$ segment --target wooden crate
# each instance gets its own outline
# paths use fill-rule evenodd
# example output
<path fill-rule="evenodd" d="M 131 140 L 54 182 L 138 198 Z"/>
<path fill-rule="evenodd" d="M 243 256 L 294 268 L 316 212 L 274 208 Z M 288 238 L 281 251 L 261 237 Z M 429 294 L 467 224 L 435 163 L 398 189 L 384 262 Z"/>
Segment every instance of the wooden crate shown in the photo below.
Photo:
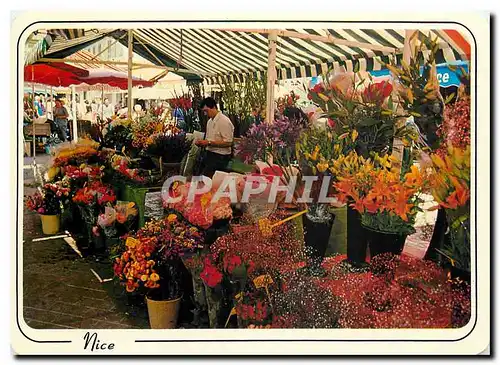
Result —
<path fill-rule="evenodd" d="M 38 136 L 45 136 L 49 137 L 51 134 L 51 127 L 49 123 L 44 123 L 46 124 L 35 124 L 35 135 Z M 24 134 L 27 135 L 32 136 L 33 134 L 33 126 L 32 124 L 24 127 Z"/>

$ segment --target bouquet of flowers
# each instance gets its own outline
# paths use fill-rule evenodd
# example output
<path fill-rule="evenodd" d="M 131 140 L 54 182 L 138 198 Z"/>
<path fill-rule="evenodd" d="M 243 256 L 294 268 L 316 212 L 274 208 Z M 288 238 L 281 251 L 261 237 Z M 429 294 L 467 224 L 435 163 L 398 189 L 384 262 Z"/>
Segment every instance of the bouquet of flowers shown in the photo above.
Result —
<path fill-rule="evenodd" d="M 132 147 L 132 131 L 130 125 L 126 125 L 120 121 L 113 121 L 109 126 L 106 134 L 103 139 L 102 144 L 103 147 L 106 147 L 121 151 L 125 148 L 127 150 Z"/>
<path fill-rule="evenodd" d="M 95 180 L 100 179 L 103 175 L 104 166 L 91 166 L 84 163 L 79 166 L 68 165 L 68 166 L 62 168 L 63 174 L 70 179 L 77 180 L 83 179 L 88 180 Z"/>
<path fill-rule="evenodd" d="M 298 121 L 287 119 L 289 118 L 280 118 L 270 123 L 262 123 L 258 125 L 253 125 L 237 145 L 235 154 L 243 159 L 245 163 L 252 162 L 259 160 L 264 161 L 270 164 L 275 164 L 279 166 L 283 172 L 285 181 L 289 181 L 291 176 L 291 167 L 294 162 L 296 154 L 295 151 L 297 142 L 304 128 Z"/>
<path fill-rule="evenodd" d="M 351 206 L 361 214 L 362 225 L 377 231 L 405 235 L 415 232 L 413 227 L 417 212 L 421 210 L 418 205 L 422 201 L 419 195 L 425 188 L 425 182 L 422 174 L 417 166 L 413 165 L 410 172 L 401 180 L 398 171 L 392 168 L 392 158 L 387 155 L 380 157 L 376 155 L 374 163 L 367 163 L 354 173 L 348 173 L 338 178 L 338 182 L 334 184 L 338 199 L 346 203 L 348 198 L 352 200 Z"/>
<path fill-rule="evenodd" d="M 103 206 L 108 203 L 112 203 L 116 201 L 116 197 L 114 192 L 112 188 L 108 185 L 106 185 L 99 181 L 94 181 L 89 183 L 85 186 L 77 191 L 73 198 L 73 202 L 84 205 L 99 204 L 97 205 Z"/>
<path fill-rule="evenodd" d="M 126 240 L 126 249 L 119 257 L 115 259 L 114 268 L 115 275 L 122 281 L 128 293 L 144 288 L 149 291 L 148 295 L 154 295 L 162 299 L 173 299 L 178 297 L 180 293 L 179 270 L 179 256 L 203 246 L 204 234 L 197 228 L 187 224 L 177 214 L 171 214 L 163 219 L 150 221 L 141 229 L 137 233 L 135 237 L 129 236 Z M 151 289 L 159 289 L 152 292 Z"/>
<path fill-rule="evenodd" d="M 60 214 L 63 207 L 67 202 L 71 190 L 61 182 L 57 182 L 55 183 L 46 183 L 32 195 L 27 197 L 26 205 L 28 209 L 43 215 L 56 215 Z"/>
<path fill-rule="evenodd" d="M 283 114 L 286 108 L 295 106 L 298 99 L 299 101 L 300 97 L 300 96 L 295 94 L 293 91 L 289 94 L 287 94 L 282 97 L 278 98 L 277 103 L 277 108 L 280 113 Z"/>
<path fill-rule="evenodd" d="M 121 234 L 125 234 L 132 230 L 132 228 L 138 213 L 135 203 L 131 202 L 118 202 L 114 207 L 106 206 L 104 212 L 98 216 L 97 225 L 104 233 L 107 238 L 112 238 L 120 236 Z"/>
<path fill-rule="evenodd" d="M 60 167 L 69 165 L 73 165 L 78 166 L 83 163 L 87 163 L 94 157 L 98 156 L 98 150 L 99 144 L 93 141 L 85 139 L 80 139 L 76 144 L 72 143 L 68 144 L 64 144 L 57 148 L 54 154 L 53 160 L 51 166 L 56 167 Z"/>
<path fill-rule="evenodd" d="M 136 121 L 132 122 L 131 126 L 132 140 L 132 145 L 133 147 L 142 149 L 146 148 L 153 143 L 153 139 L 151 138 L 154 134 L 159 133 L 164 131 L 166 127 L 163 121 L 156 119 L 149 115 L 140 118 Z"/>
<path fill-rule="evenodd" d="M 191 141 L 186 138 L 186 133 L 179 131 L 172 133 L 171 132 L 165 133 L 158 133 L 151 136 L 152 142 L 146 149 L 146 153 L 159 158 L 161 157 L 163 163 L 177 163 L 181 161 L 184 156 L 188 153 L 191 147 Z"/>
<path fill-rule="evenodd" d="M 374 82 L 370 74 L 364 75 L 360 73 L 345 73 L 329 77 L 328 75 L 324 77 L 330 83 L 322 84 L 317 84 L 314 88 L 309 90 L 308 97 L 323 111 L 323 115 L 327 120 L 327 124 L 338 136 L 349 135 L 355 130 L 358 137 L 348 147 L 353 148 L 364 157 L 368 157 L 372 151 L 380 154 L 390 152 L 394 137 L 405 137 L 408 132 L 404 126 L 395 128 L 396 120 L 400 117 L 395 113 L 398 109 L 398 104 L 394 102 L 392 97 L 393 87 L 388 81 Z"/>
<path fill-rule="evenodd" d="M 165 202 L 166 208 L 172 209 L 178 212 L 192 224 L 207 230 L 212 224 L 214 220 L 232 219 L 232 215 L 231 202 L 229 198 L 225 197 L 212 201 L 213 195 L 212 191 L 200 194 L 196 194 L 192 202 L 187 201 L 190 187 L 190 183 L 184 184 L 176 184 L 169 193 L 169 196 L 174 198 L 181 197 L 180 201 L 173 203 Z"/>
<path fill-rule="evenodd" d="M 139 183 L 142 183 L 146 181 L 145 177 L 141 176 L 139 169 L 135 168 L 129 168 L 130 162 L 130 158 L 116 154 L 111 157 L 110 162 L 111 168 L 119 174 L 124 177 L 128 180 Z"/>

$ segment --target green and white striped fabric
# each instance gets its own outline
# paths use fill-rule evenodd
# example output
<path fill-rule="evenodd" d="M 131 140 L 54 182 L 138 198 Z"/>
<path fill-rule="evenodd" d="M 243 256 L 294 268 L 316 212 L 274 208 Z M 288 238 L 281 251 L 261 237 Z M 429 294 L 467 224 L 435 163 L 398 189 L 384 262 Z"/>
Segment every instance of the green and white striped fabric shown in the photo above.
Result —
<path fill-rule="evenodd" d="M 241 81 L 245 75 L 255 78 L 264 78 L 267 70 L 268 45 L 267 34 L 261 34 L 226 30 L 206 29 L 135 29 L 134 35 L 141 43 L 177 62 L 181 67 L 191 70 L 201 72 L 208 83 L 216 84 L 224 80 Z M 276 63 L 278 79 L 285 79 L 318 76 L 331 69 L 343 68 L 348 71 L 352 71 L 358 62 L 360 71 L 380 70 L 382 66 L 378 61 L 388 62 L 389 57 L 401 58 L 404 43 L 405 29 L 286 29 L 295 32 L 325 36 L 329 35 L 344 40 L 394 48 L 394 53 L 310 40 L 287 37 L 278 37 Z M 442 63 L 465 59 L 465 55 L 446 38 L 446 33 L 439 31 L 431 31 L 425 33 L 439 39 L 439 49 L 436 62 Z M 419 31 L 417 40 L 425 34 Z"/>
<path fill-rule="evenodd" d="M 154 29 L 143 28 L 134 30 L 134 51 L 155 64 L 193 71 L 192 75 L 180 73 L 187 78 L 198 74 L 210 84 L 217 84 L 223 80 L 240 81 L 246 76 L 258 79 L 264 79 L 267 71 L 268 57 L 268 43 L 267 34 L 224 29 L 168 28 Z M 290 31 L 321 36 L 330 36 L 342 40 L 391 48 L 383 51 L 352 45 L 347 45 L 282 36 L 278 37 L 277 44 L 276 67 L 278 80 L 318 76 L 328 71 L 342 68 L 348 71 L 356 69 L 363 71 L 380 70 L 382 66 L 379 61 L 388 62 L 391 56 L 401 60 L 405 33 L 405 29 L 356 29 L 285 29 Z M 101 30 L 97 32 L 85 32 L 84 36 L 69 40 L 58 35 L 45 56 L 64 58 L 107 35 L 119 40 L 124 46 L 128 43 L 125 29 Z M 425 34 L 439 39 L 437 63 L 445 63 L 468 59 L 462 50 L 441 30 L 428 30 Z M 417 40 L 425 36 L 423 31 L 418 31 Z"/>

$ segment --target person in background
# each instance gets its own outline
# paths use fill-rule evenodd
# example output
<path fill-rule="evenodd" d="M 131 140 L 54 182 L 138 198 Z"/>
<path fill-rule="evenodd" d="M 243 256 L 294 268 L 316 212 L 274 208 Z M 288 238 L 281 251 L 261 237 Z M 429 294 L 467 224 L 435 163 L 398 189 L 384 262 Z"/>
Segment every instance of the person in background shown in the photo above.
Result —
<path fill-rule="evenodd" d="M 54 109 L 53 100 L 51 96 L 47 97 L 46 108 L 47 119 L 53 121 L 54 121 L 53 110 Z"/>
<path fill-rule="evenodd" d="M 37 96 L 35 97 L 35 101 L 34 103 L 36 115 L 35 117 L 41 117 L 43 114 L 43 110 L 40 98 L 41 97 Z"/>
<path fill-rule="evenodd" d="M 105 120 L 110 119 L 113 117 L 114 113 L 114 107 L 110 104 L 109 99 L 105 98 L 104 100 L 104 104 L 101 105 L 101 109 L 100 107 L 98 114 L 100 118 L 101 117 Z"/>
<path fill-rule="evenodd" d="M 59 139 L 63 142 L 67 141 L 68 125 L 68 120 L 69 114 L 67 110 L 62 103 L 58 98 L 55 103 L 55 107 L 53 113 L 54 117 L 54 121 L 57 128 Z"/>
<path fill-rule="evenodd" d="M 94 124 L 98 123 L 97 122 L 97 116 L 99 108 L 97 103 L 95 99 L 93 99 L 91 103 L 91 122 Z"/>
<path fill-rule="evenodd" d="M 212 178 L 216 170 L 225 171 L 231 159 L 234 134 L 234 126 L 228 117 L 218 110 L 216 102 L 213 98 L 209 97 L 201 101 L 200 107 L 205 114 L 210 118 L 207 123 L 205 139 L 196 141 L 196 145 L 202 147 L 206 147 L 206 153 L 202 161 L 203 168 L 202 175 Z"/>

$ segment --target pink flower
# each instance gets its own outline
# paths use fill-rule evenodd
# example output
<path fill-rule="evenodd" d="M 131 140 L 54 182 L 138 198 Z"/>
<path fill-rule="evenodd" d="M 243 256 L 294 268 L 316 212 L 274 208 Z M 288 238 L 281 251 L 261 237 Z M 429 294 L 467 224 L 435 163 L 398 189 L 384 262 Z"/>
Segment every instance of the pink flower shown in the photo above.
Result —
<path fill-rule="evenodd" d="M 95 225 L 92 229 L 92 231 L 95 236 L 99 236 L 100 235 L 99 232 L 99 228 L 96 226 Z"/>
<path fill-rule="evenodd" d="M 39 214 L 44 214 L 45 213 L 45 209 L 43 208 L 39 208 L 38 211 Z"/>

